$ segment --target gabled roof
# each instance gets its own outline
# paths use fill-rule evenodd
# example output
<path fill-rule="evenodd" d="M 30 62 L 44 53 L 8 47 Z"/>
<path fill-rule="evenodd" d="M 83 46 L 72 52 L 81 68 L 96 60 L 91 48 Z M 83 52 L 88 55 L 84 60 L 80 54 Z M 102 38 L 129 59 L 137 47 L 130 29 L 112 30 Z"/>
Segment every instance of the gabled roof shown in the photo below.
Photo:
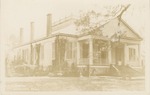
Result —
<path fill-rule="evenodd" d="M 53 27 L 53 31 L 52 34 L 59 33 L 74 35 L 79 36 L 83 34 L 84 33 L 82 33 L 79 31 L 77 29 L 74 23 L 75 21 L 75 19 L 71 18 L 67 20 L 66 20 L 63 22 L 61 22 Z M 119 21 L 118 17 L 114 17 L 116 18 L 108 19 L 106 21 L 102 21 L 104 22 L 98 27 L 101 28 L 100 31 L 96 31 L 98 32 L 102 32 L 101 33 L 97 33 L 97 34 L 101 34 L 106 37 L 111 38 L 119 31 L 118 23 Z M 122 34 L 122 38 L 124 38 L 136 40 L 142 40 L 142 38 L 127 24 L 123 19 L 119 19 L 121 20 L 120 23 L 120 28 L 122 29 L 119 29 L 123 32 Z M 90 29 L 87 31 L 85 31 L 85 33 L 90 32 L 94 29 Z M 57 26 L 57 30 L 56 28 Z"/>
<path fill-rule="evenodd" d="M 113 38 L 114 36 L 115 35 L 119 33 L 120 30 L 121 33 L 121 38 L 127 39 L 138 40 L 142 40 L 142 39 L 129 25 L 122 19 L 121 18 L 120 25 L 119 27 L 118 25 L 119 19 L 117 18 L 115 18 L 111 20 L 102 27 L 104 27 L 102 31 L 103 35 L 103 36 L 107 36 L 109 38 Z"/>

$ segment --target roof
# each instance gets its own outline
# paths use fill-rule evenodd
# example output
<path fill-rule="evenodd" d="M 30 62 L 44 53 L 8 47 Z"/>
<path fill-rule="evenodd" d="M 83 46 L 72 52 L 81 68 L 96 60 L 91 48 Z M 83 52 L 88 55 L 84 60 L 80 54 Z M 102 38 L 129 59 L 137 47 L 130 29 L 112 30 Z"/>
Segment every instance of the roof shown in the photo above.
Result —
<path fill-rule="evenodd" d="M 138 40 L 142 40 L 142 39 L 129 25 L 122 19 L 121 18 L 120 25 L 121 26 L 118 26 L 119 20 L 118 18 L 115 18 L 111 20 L 108 22 L 104 24 L 106 25 L 103 25 L 103 27 L 102 32 L 103 36 L 107 36 L 109 38 L 115 37 L 113 36 L 119 33 L 121 33 L 121 38 L 127 39 Z"/>
<path fill-rule="evenodd" d="M 52 32 L 52 34 L 61 33 L 67 34 L 78 35 L 78 31 L 76 31 L 76 27 L 72 22 L 71 24 L 66 26 L 62 28 Z"/>
<path fill-rule="evenodd" d="M 43 40 L 53 37 L 57 35 L 60 35 L 74 37 L 81 37 L 79 36 L 84 34 L 80 32 L 79 32 L 76 27 L 74 23 L 75 22 L 75 18 L 71 17 L 67 17 L 69 18 L 66 18 L 56 23 L 53 23 L 52 30 L 52 34 L 50 36 L 41 38 L 42 39 L 38 39 L 32 42 L 27 43 L 22 45 L 19 46 L 21 46 L 37 42 Z M 103 22 L 101 22 L 100 26 L 98 26 L 100 29 L 101 30 L 96 32 L 98 33 L 95 35 L 99 34 L 97 35 L 101 34 L 105 37 L 111 38 L 115 35 L 113 34 L 116 34 L 116 31 L 118 31 L 118 17 L 117 17 L 110 19 L 110 18 L 105 20 L 105 22 L 103 19 Z M 127 29 L 130 30 L 131 34 L 130 33 L 132 39 L 133 34 L 134 36 L 137 40 L 142 40 L 142 38 L 127 24 L 122 18 L 121 20 L 121 24 L 123 27 L 121 28 L 124 28 L 123 32 L 124 32 L 124 36 L 122 37 L 127 38 L 129 37 L 125 36 L 126 33 L 128 35 L 125 31 L 127 31 Z M 90 32 L 93 30 L 91 29 L 87 31 L 84 31 L 85 33 Z"/>
<path fill-rule="evenodd" d="M 85 33 L 93 31 L 93 28 L 91 28 L 90 28 L 87 30 L 83 32 L 77 30 L 77 28 L 74 23 L 76 19 L 72 18 L 67 19 L 69 20 L 65 20 L 54 26 L 55 28 L 55 30 L 53 30 L 52 34 L 60 33 L 74 35 L 79 36 Z M 113 37 L 114 33 L 115 35 L 118 30 L 119 32 L 118 27 L 119 29 L 118 25 L 119 19 L 118 17 L 113 17 L 115 18 L 110 18 L 103 20 L 103 18 L 100 22 L 100 25 L 97 27 L 98 26 L 94 27 L 95 28 L 100 28 L 100 30 L 96 32 L 101 32 L 103 36 L 105 36 L 109 38 Z M 124 32 L 124 33 L 121 34 L 124 34 L 123 38 L 125 38 L 125 34 L 126 34 L 126 39 L 128 35 L 132 36 L 130 37 L 131 39 L 134 34 L 135 39 L 139 40 L 143 40 L 142 39 L 128 24 L 122 19 L 120 19 L 121 21 L 120 20 L 121 25 L 120 26 L 122 29 L 119 30 Z M 125 33 L 126 30 L 126 32 L 129 31 L 127 32 L 132 32 L 130 33 Z M 56 28 L 57 25 L 57 30 Z"/>

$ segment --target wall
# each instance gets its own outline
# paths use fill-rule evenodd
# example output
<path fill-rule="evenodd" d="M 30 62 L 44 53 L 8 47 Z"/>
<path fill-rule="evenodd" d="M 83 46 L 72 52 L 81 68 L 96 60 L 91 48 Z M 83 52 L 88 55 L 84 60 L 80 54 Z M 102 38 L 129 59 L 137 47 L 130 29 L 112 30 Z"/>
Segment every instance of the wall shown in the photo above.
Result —
<path fill-rule="evenodd" d="M 33 47 L 34 47 L 38 44 L 40 44 L 40 54 L 39 59 L 40 57 L 39 61 L 39 65 L 45 67 L 50 66 L 48 65 L 52 65 L 52 59 L 53 61 L 52 56 L 53 49 L 52 51 L 52 45 L 55 41 L 55 37 L 51 38 L 50 38 L 43 40 L 39 41 L 35 43 L 33 43 Z M 34 57 L 34 61 L 35 63 L 35 59 Z"/>

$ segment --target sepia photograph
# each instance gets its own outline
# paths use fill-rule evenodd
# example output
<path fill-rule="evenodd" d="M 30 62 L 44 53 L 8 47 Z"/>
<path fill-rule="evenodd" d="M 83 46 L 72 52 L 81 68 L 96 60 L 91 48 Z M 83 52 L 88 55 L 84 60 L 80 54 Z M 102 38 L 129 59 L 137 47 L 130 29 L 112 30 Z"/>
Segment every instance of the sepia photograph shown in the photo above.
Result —
<path fill-rule="evenodd" d="M 150 95 L 149 89 L 150 87 L 149 83 L 150 77 L 149 78 L 150 47 L 149 32 L 150 0 L 1 0 L 0 19 L 0 58 L 0 91 L 1 95 L 39 95 L 62 94 L 66 95 L 69 94 L 106 95 L 110 94 L 115 95 Z"/>

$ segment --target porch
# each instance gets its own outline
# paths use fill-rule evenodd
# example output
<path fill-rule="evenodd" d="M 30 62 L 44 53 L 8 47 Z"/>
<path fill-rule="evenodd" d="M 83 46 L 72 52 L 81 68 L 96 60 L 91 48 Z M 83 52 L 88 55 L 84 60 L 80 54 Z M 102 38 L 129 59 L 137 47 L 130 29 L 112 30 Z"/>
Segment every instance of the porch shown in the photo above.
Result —
<path fill-rule="evenodd" d="M 120 42 L 112 42 L 108 39 L 106 39 L 99 37 L 88 36 L 84 38 L 78 40 L 77 45 L 77 64 L 80 65 L 87 65 L 89 64 L 91 66 L 109 66 L 111 64 L 120 64 L 118 63 L 124 64 L 128 64 L 133 67 L 137 67 L 141 66 L 140 59 L 140 47 L 139 43 L 134 43 L 130 41 L 126 42 L 125 41 L 121 39 Z"/>
<path fill-rule="evenodd" d="M 79 39 L 77 43 L 77 64 L 81 66 L 82 65 L 87 65 L 89 64 L 91 66 L 108 66 L 111 60 L 110 50 L 108 49 L 110 45 L 109 42 L 109 40 L 100 39 L 95 37 L 89 36 L 87 37 L 84 38 L 86 39 Z"/>

